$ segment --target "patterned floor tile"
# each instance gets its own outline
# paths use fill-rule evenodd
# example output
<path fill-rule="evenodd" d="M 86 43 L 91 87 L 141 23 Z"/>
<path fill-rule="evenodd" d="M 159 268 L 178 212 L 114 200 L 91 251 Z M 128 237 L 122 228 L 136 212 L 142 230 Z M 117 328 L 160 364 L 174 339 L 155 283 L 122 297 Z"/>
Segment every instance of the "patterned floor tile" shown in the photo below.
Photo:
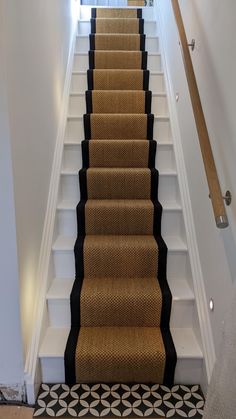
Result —
<path fill-rule="evenodd" d="M 204 405 L 204 398 L 199 385 L 190 386 L 176 385 L 171 388 L 160 385 L 133 384 L 129 385 L 125 384 L 78 384 L 70 387 L 64 384 L 42 384 L 39 393 L 34 413 L 34 417 L 71 417 L 92 418 L 96 417 L 113 418 L 121 417 L 134 418 L 146 417 L 155 418 L 193 418 L 198 419 L 202 418 Z"/>

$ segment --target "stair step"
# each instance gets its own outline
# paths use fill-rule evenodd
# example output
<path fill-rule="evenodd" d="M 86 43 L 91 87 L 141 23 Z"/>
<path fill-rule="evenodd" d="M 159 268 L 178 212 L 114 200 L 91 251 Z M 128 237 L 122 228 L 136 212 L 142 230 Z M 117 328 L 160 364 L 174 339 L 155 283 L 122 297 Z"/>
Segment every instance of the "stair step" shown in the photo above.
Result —
<path fill-rule="evenodd" d="M 84 1 L 88 4 L 90 3 L 90 5 L 82 5 L 80 7 L 80 19 L 83 20 L 89 20 L 91 17 L 91 8 L 94 7 L 94 1 L 90 0 L 86 0 Z M 151 7 L 143 7 L 142 10 L 142 18 L 146 21 L 152 21 L 153 19 L 153 8 Z M 119 8 L 127 8 L 127 6 L 121 5 L 119 3 Z M 137 8 L 137 6 L 132 7 L 131 5 L 129 8 Z"/>
<path fill-rule="evenodd" d="M 162 224 L 161 229 L 163 237 L 170 236 L 182 236 L 184 230 L 183 225 L 184 227 L 183 216 L 182 211 L 180 206 L 176 203 L 173 205 L 168 206 L 168 202 L 167 205 L 163 204 Z M 57 213 L 58 235 L 71 236 L 75 235 L 77 228 L 76 203 L 72 201 L 62 201 L 58 204 Z M 68 204 L 71 202 L 72 205 Z"/>
<path fill-rule="evenodd" d="M 62 210 L 75 211 L 78 203 L 76 200 L 61 200 L 58 204 L 57 208 L 58 210 Z M 162 203 L 163 209 L 165 211 L 171 211 L 176 212 L 182 211 L 182 208 L 180 204 L 176 201 L 169 201 Z"/>
<path fill-rule="evenodd" d="M 78 176 L 78 170 L 69 168 L 67 169 L 62 169 L 61 171 L 61 175 L 68 176 Z M 176 170 L 170 170 L 172 169 L 164 171 L 163 172 L 159 172 L 159 175 L 162 176 L 166 176 L 170 177 L 175 176 L 173 177 L 177 176 L 177 174 Z M 105 169 L 104 167 L 103 169 Z"/>
<path fill-rule="evenodd" d="M 177 354 L 177 364 L 175 374 L 175 383 L 182 384 L 194 384 L 201 381 L 201 373 L 203 358 L 202 352 L 192 329 L 190 328 L 173 328 L 171 330 Z M 41 361 L 42 377 L 42 382 L 51 383 L 61 383 L 65 382 L 64 367 L 64 352 L 70 328 L 57 328 L 49 327 L 46 332 L 44 339 L 40 348 L 39 355 Z"/>
<path fill-rule="evenodd" d="M 75 115 L 69 115 L 67 119 L 67 123 L 65 137 L 65 141 L 74 141 L 79 142 L 84 139 L 84 135 L 83 114 L 77 114 Z M 171 141 L 172 137 L 170 122 L 169 116 L 167 115 L 163 116 L 159 115 L 154 115 L 154 127 L 153 138 L 159 142 L 167 142 Z M 155 108 L 154 111 L 155 113 Z"/>
<path fill-rule="evenodd" d="M 159 327 L 81 327 L 77 343 L 76 354 L 76 364 L 75 368 L 76 374 L 76 381 L 82 383 L 88 382 L 101 383 L 107 383 L 112 379 L 113 382 L 134 382 L 138 383 L 143 382 L 162 382 L 164 375 L 164 367 L 163 356 L 166 352 L 163 344 L 161 331 Z M 70 358 L 67 353 L 66 363 L 71 364 Z M 169 364 L 172 361 L 168 360 Z"/>
<path fill-rule="evenodd" d="M 76 40 L 75 53 L 81 52 L 87 52 L 90 48 L 89 36 L 87 35 L 77 35 Z M 158 36 L 146 36 L 145 49 L 147 51 L 150 53 L 158 53 L 159 51 L 159 40 Z"/>
<path fill-rule="evenodd" d="M 65 139 L 64 144 L 65 150 L 66 148 L 67 147 L 71 147 L 78 146 L 80 147 L 83 140 L 85 139 L 80 139 L 77 138 L 73 139 Z M 160 151 L 162 151 L 166 146 L 166 150 L 168 146 L 170 150 L 173 150 L 173 142 L 170 140 L 167 140 L 163 141 L 157 142 L 157 149 L 159 146 Z M 78 153 L 78 148 L 77 151 Z"/>
<path fill-rule="evenodd" d="M 47 293 L 47 300 L 68 300 L 70 296 L 70 293 L 75 279 L 69 278 L 63 279 L 55 278 L 54 279 L 48 292 Z M 186 279 L 172 279 L 169 284 L 172 294 L 173 302 L 184 301 L 194 301 L 194 295 Z"/>
<path fill-rule="evenodd" d="M 86 172 L 86 177 L 87 195 L 88 199 L 150 199 L 152 191 L 151 182 L 155 182 L 157 188 L 157 171 L 146 168 L 101 168 L 89 168 Z"/>
<path fill-rule="evenodd" d="M 88 53 L 81 52 L 77 52 L 74 54 L 74 58 L 73 71 L 85 71 L 89 68 L 89 64 Z M 161 57 L 161 53 L 150 53 L 148 54 L 147 63 L 147 68 L 151 71 L 162 71 Z"/>
<path fill-rule="evenodd" d="M 178 202 L 179 200 L 179 191 L 176 171 L 172 170 L 167 171 L 159 172 L 159 179 L 158 198 L 161 203 L 168 201 L 168 202 L 174 200 Z M 78 171 L 76 170 L 67 169 L 61 171 L 60 194 L 59 199 L 64 199 L 68 200 L 73 199 L 79 202 L 80 198 L 79 184 L 78 175 Z"/>
<path fill-rule="evenodd" d="M 71 322 L 70 303 L 70 295 L 74 281 L 73 279 L 61 279 L 55 278 L 47 294 L 47 299 L 50 324 L 51 327 L 69 327 Z M 187 280 L 183 279 L 172 279 L 170 283 L 169 283 L 173 298 L 171 315 L 170 326 L 172 328 L 187 328 L 192 327 L 194 303 L 194 296 L 192 291 L 188 284 Z"/>
<path fill-rule="evenodd" d="M 170 282 L 173 279 L 178 279 L 187 278 L 189 275 L 189 260 L 188 256 L 187 247 L 184 241 L 179 237 L 168 237 L 168 236 L 164 238 L 168 248 L 167 267 L 167 277 Z M 74 246 L 76 238 L 72 236 L 68 237 L 64 236 L 58 236 L 54 243 L 52 248 L 53 252 L 53 256 L 55 272 L 55 276 L 58 278 L 75 278 L 75 272 Z"/>
<path fill-rule="evenodd" d="M 88 89 L 87 80 L 87 71 L 75 71 L 72 73 L 71 88 L 71 93 L 74 93 L 79 91 L 83 91 L 83 92 Z M 165 88 L 164 73 L 162 72 L 157 72 L 153 71 L 150 73 L 149 82 L 149 88 L 151 91 L 164 92 L 165 92 Z"/>
<path fill-rule="evenodd" d="M 71 141 L 67 141 L 64 146 L 63 161 L 62 166 L 62 170 L 72 169 L 78 171 L 82 166 L 81 146 L 81 142 Z M 157 143 L 157 148 L 156 159 L 155 163 L 159 171 L 172 170 L 176 170 L 175 158 L 174 155 L 173 145 L 170 141 L 165 143 Z M 94 141 L 99 147 L 99 141 Z"/>
<path fill-rule="evenodd" d="M 91 26 L 90 19 L 86 20 L 84 20 L 80 19 L 78 23 L 78 35 L 86 35 L 90 33 L 91 31 Z M 144 22 L 144 33 L 148 36 L 155 36 L 157 32 L 156 22 L 152 20 L 150 20 Z"/>
<path fill-rule="evenodd" d="M 158 199 L 165 208 L 165 203 L 172 202 L 179 203 L 179 190 L 177 176 L 176 171 L 170 171 L 166 172 L 159 172 L 159 186 Z M 63 170 L 61 178 L 59 196 L 59 201 L 64 200 L 68 201 L 73 201 L 78 203 L 80 199 L 79 183 L 78 170 L 71 170 Z"/>
<path fill-rule="evenodd" d="M 74 245 L 76 238 L 77 237 L 75 237 L 58 236 L 53 245 L 52 249 L 59 252 L 62 251 L 70 251 L 74 250 Z M 179 237 L 173 237 L 175 236 L 171 237 L 166 237 L 165 240 L 167 246 L 170 253 L 175 252 L 183 252 L 183 253 L 187 252 L 187 246 L 185 242 Z"/>
<path fill-rule="evenodd" d="M 135 90 L 114 90 L 116 91 L 108 90 L 94 90 L 86 92 L 86 112 L 81 113 L 118 114 L 138 114 L 151 113 L 152 93 L 149 91 L 144 92 L 143 90 L 133 91 Z M 81 97 L 80 93 L 79 95 L 71 95 L 69 103 L 69 113 L 71 110 L 71 108 L 76 111 L 80 104 L 84 104 L 84 93 Z M 73 112 L 70 113 L 73 115 Z"/>
<path fill-rule="evenodd" d="M 86 113 L 86 106 L 85 93 L 78 92 L 70 93 L 69 102 L 69 115 L 76 115 L 80 114 L 82 115 Z M 152 93 L 151 105 L 151 109 L 153 110 L 157 109 L 159 116 L 165 116 L 168 112 L 168 107 L 166 93 L 159 92 L 161 93 Z M 124 91 L 115 91 L 114 93 L 116 96 L 120 94 L 123 95 L 137 95 L 137 92 L 129 91 L 130 92 Z M 99 94 L 99 98 L 106 94 L 107 95 L 111 91 L 102 91 Z M 94 113 L 106 113 L 107 111 L 104 112 L 100 111 L 96 112 L 96 109 Z M 108 99 L 106 102 L 109 105 Z M 144 93 L 141 91 L 139 92 L 142 94 Z M 133 113 L 139 113 L 138 111 Z M 120 112 L 125 113 L 121 110 Z M 96 93 L 98 91 L 93 91 Z M 113 93 L 110 94 L 113 95 Z M 124 101 L 123 104 L 124 107 Z"/>

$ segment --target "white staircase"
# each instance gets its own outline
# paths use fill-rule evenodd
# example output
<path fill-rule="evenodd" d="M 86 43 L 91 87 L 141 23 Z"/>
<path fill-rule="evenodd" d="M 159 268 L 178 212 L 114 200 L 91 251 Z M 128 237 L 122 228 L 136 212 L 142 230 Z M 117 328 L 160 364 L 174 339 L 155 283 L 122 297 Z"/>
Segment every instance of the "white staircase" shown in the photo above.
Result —
<path fill-rule="evenodd" d="M 160 55 L 156 24 L 151 18 L 152 9 L 146 7 L 144 11 L 146 39 L 146 48 L 148 52 L 148 68 L 151 72 L 149 89 L 153 91 L 152 111 L 155 115 L 154 130 L 154 139 L 158 141 L 156 164 L 160 174 L 159 183 L 159 199 L 163 207 L 162 230 L 162 235 L 168 247 L 167 276 L 173 297 L 173 303 L 171 317 L 171 329 L 177 353 L 177 364 L 175 376 L 175 383 L 190 384 L 201 382 L 203 363 L 203 357 L 198 336 L 198 320 L 192 283 L 191 271 L 185 233 L 185 229 L 179 193 L 178 178 L 176 170 L 173 141 L 168 113 L 168 102 L 165 90 L 165 84 Z M 76 216 L 76 206 L 79 201 L 79 189 L 78 172 L 81 167 L 81 142 L 84 138 L 83 125 L 83 115 L 85 111 L 85 97 L 84 92 L 87 88 L 86 72 L 88 68 L 88 57 L 90 22 L 84 19 L 87 15 L 89 7 L 81 7 L 81 18 L 79 22 L 71 86 L 66 133 L 64 143 L 64 149 L 54 235 L 55 239 L 52 249 L 52 255 L 54 276 L 47 293 L 48 327 L 44 336 L 39 352 L 42 374 L 42 382 L 47 383 L 63 383 L 65 379 L 64 374 L 64 351 L 70 327 L 70 294 L 75 273 L 75 265 L 73 249 L 77 233 Z"/>

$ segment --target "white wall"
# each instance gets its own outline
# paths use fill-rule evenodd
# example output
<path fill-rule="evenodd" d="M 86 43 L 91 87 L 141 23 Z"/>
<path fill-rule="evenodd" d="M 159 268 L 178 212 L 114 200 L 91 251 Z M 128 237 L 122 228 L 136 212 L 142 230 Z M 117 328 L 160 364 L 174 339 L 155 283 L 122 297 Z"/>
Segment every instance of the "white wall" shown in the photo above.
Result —
<path fill-rule="evenodd" d="M 23 356 L 20 325 L 19 293 L 18 272 L 18 265 L 16 243 L 16 233 L 14 203 L 11 152 L 8 121 L 8 108 L 6 94 L 5 48 L 4 24 L 2 4 L 0 2 L 0 55 L 1 59 L 0 74 L 0 268 L 0 328 L 1 332 L 0 349 L 0 389 L 7 395 L 4 391 L 4 386 L 12 386 L 23 384 Z"/>
<path fill-rule="evenodd" d="M 20 301 L 23 347 L 25 356 L 32 331 L 35 302 L 37 298 L 37 275 L 40 247 L 46 210 L 52 165 L 62 106 L 62 99 L 68 55 L 74 28 L 74 20 L 73 11 L 76 0 L 10 0 L 1 0 L 1 6 L 5 24 L 1 31 L 5 31 L 6 78 L 5 83 L 8 106 L 8 113 L 3 117 L 9 120 L 9 130 L 10 144 L 4 143 L 3 158 L 6 165 L 0 168 L 5 171 L 4 177 L 10 186 L 13 179 L 14 201 L 10 189 L 4 192 L 9 195 L 6 199 L 11 200 L 11 212 L 5 214 L 4 220 L 5 228 L 4 241 L 8 231 L 12 230 L 11 244 L 12 252 L 6 246 L 6 267 L 13 269 L 12 278 L 11 296 L 6 293 L 5 306 L 15 304 L 14 315 L 17 319 L 14 323 L 17 329 L 16 336 L 19 335 L 19 307 L 15 302 L 19 297 Z M 12 257 L 16 248 L 14 241 L 14 224 L 16 226 L 18 261 L 18 273 L 16 262 Z M 0 305 L 0 322 L 7 317 L 4 307 Z M 0 362 L 4 362 L 8 355 L 9 350 L 4 346 L 5 356 L 0 357 Z M 4 279 L 10 287 L 9 273 Z M 19 343 L 15 338 L 15 346 L 20 352 Z M 19 278 L 19 296 L 17 284 L 17 274 Z M 8 375 L 12 369 L 8 363 Z M 14 218 L 14 204 L 15 202 L 15 222 Z"/>
<path fill-rule="evenodd" d="M 215 157 L 217 161 L 217 166 L 223 188 L 229 188 L 235 198 L 236 195 L 236 167 L 235 163 L 236 149 L 236 135 L 235 100 L 236 91 L 235 78 L 236 71 L 235 26 L 236 4 L 235 0 L 226 0 L 223 2 L 219 0 L 194 0 L 190 2 L 186 0 L 180 0 L 180 3 L 187 34 L 189 39 L 196 38 L 196 53 L 192 54 L 193 62 L 201 95 L 202 102 L 207 122 Z M 228 210 L 229 216 L 233 218 L 231 225 L 234 226 L 236 233 L 236 199 L 233 199 L 231 207 Z"/>
<path fill-rule="evenodd" d="M 177 92 L 181 95 L 177 107 L 178 118 L 181 134 L 181 138 L 193 212 L 200 257 L 205 283 L 207 299 L 213 298 L 215 303 L 214 313 L 210 313 L 210 317 L 215 345 L 217 353 L 221 336 L 222 323 L 231 295 L 232 283 L 236 277 L 236 198 L 236 186 L 235 181 L 236 175 L 235 154 L 236 142 L 236 122 L 234 104 L 236 89 L 235 81 L 236 67 L 236 53 L 234 45 L 235 37 L 235 19 L 236 5 L 235 0 L 227 0 L 223 2 L 216 0 L 191 0 L 181 0 L 180 4 L 188 39 L 196 38 L 196 50 L 192 53 L 192 57 L 209 132 L 223 193 L 229 188 L 233 194 L 233 203 L 227 211 L 230 219 L 230 227 L 223 231 L 217 230 L 210 201 L 208 197 L 208 190 L 189 96 L 173 13 L 170 0 L 159 0 L 164 23 L 166 27 L 166 54 L 173 92 Z"/>

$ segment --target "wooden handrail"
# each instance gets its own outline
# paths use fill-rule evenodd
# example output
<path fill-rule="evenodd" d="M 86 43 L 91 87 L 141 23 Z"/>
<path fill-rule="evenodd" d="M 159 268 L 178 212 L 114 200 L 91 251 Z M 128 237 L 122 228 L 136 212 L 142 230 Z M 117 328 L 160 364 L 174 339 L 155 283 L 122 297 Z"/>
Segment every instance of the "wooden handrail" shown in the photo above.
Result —
<path fill-rule="evenodd" d="M 182 53 L 186 74 L 190 94 L 197 131 L 207 179 L 214 213 L 217 227 L 220 228 L 224 228 L 228 226 L 228 220 L 223 199 L 218 177 L 213 155 L 212 151 L 205 119 L 195 75 L 191 58 L 187 39 L 182 17 L 178 0 L 171 0 L 174 13 L 179 34 Z"/>

